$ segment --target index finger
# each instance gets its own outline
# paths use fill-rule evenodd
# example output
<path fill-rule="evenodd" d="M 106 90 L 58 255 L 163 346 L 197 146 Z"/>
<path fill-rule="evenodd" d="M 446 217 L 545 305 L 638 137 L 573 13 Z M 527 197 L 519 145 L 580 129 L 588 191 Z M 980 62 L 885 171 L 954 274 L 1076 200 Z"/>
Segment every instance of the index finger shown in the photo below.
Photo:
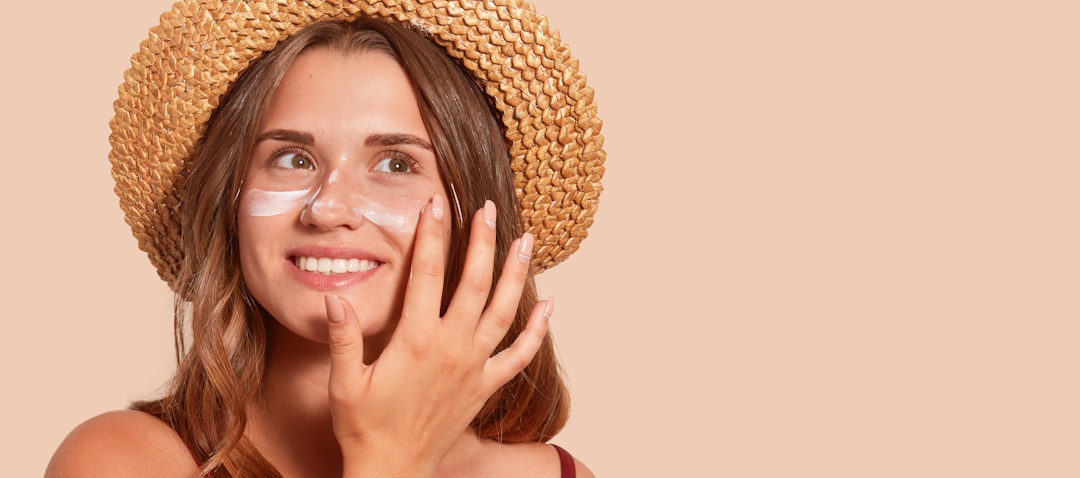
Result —
<path fill-rule="evenodd" d="M 445 200 L 441 195 L 436 195 L 422 213 L 418 222 L 401 318 L 396 330 L 408 337 L 424 336 L 438 326 L 445 266 L 444 247 L 444 231 L 443 227 Z"/>
<path fill-rule="evenodd" d="M 463 326 L 467 325 L 470 332 L 479 319 L 490 294 L 494 262 L 496 231 L 496 205 L 488 199 L 483 208 L 474 215 L 465 262 L 460 280 L 448 307 L 444 321 L 457 319 Z"/>

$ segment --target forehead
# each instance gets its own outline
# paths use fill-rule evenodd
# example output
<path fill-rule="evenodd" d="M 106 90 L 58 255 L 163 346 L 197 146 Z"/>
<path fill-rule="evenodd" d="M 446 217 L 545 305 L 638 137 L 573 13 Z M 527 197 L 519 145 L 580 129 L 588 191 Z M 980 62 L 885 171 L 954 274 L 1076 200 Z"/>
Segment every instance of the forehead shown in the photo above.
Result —
<path fill-rule="evenodd" d="M 383 52 L 341 52 L 325 48 L 315 48 L 301 53 L 288 68 L 272 98 L 261 129 L 287 128 L 308 131 L 318 136 L 334 133 L 365 136 L 372 133 L 405 132 L 428 138 L 410 80 L 398 62 Z"/>

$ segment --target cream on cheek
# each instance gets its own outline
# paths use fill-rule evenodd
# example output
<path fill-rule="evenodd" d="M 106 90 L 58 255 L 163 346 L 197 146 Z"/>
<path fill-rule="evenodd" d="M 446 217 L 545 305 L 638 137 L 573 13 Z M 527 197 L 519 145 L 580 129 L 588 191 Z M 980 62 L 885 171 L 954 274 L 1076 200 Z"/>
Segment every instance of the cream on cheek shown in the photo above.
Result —
<path fill-rule="evenodd" d="M 246 214 L 253 217 L 266 217 L 279 215 L 298 210 L 304 207 L 306 198 L 310 195 L 310 189 L 293 191 L 268 191 L 251 188 L 245 194 L 244 202 Z"/>
<path fill-rule="evenodd" d="M 321 188 L 314 191 L 310 189 L 289 191 L 268 191 L 252 188 L 245 193 L 244 210 L 251 217 L 268 217 L 300 211 L 304 214 L 310 213 L 319 216 L 334 213 L 350 214 L 355 218 L 361 218 L 390 232 L 407 234 L 415 231 L 419 217 L 419 212 L 427 202 L 426 198 L 395 195 L 370 196 L 359 194 L 351 194 L 346 205 L 335 198 L 321 194 Z M 331 182 L 336 171 L 331 174 Z"/>
<path fill-rule="evenodd" d="M 361 200 L 360 205 L 352 207 L 352 213 L 360 216 L 388 231 L 404 234 L 414 233 L 418 224 L 419 212 L 428 201 L 422 199 L 414 198 L 398 197 L 391 201 L 378 201 L 360 196 Z"/>
<path fill-rule="evenodd" d="M 427 202 L 425 199 L 391 195 L 384 195 L 375 196 L 359 194 L 351 194 L 347 205 L 332 197 L 322 197 L 317 193 L 310 197 L 307 204 L 312 214 L 321 215 L 334 211 L 341 211 L 347 214 L 351 214 L 353 218 L 361 218 L 374 224 L 387 231 L 402 234 L 412 234 L 416 229 L 419 217 L 419 212 Z"/>

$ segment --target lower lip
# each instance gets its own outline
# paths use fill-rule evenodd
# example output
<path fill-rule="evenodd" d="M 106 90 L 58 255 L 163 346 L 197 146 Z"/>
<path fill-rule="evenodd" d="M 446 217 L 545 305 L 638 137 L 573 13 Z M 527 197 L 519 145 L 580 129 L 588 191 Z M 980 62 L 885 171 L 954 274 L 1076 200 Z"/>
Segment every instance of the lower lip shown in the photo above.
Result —
<path fill-rule="evenodd" d="M 287 268 L 291 276 L 308 287 L 320 290 L 332 290 L 345 288 L 356 284 L 369 278 L 382 268 L 382 264 L 376 267 L 363 272 L 335 274 L 327 274 L 316 272 L 305 271 L 298 268 L 292 260 L 286 260 Z"/>

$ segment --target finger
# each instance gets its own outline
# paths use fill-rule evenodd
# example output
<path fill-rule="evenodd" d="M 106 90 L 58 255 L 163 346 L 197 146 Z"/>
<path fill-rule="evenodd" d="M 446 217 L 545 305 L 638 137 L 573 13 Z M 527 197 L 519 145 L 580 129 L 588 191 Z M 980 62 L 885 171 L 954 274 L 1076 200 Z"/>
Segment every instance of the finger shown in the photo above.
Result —
<path fill-rule="evenodd" d="M 436 195 L 421 214 L 417 227 L 408 282 L 405 294 L 401 320 L 396 330 L 406 338 L 426 340 L 437 325 L 440 311 L 445 262 L 444 236 L 445 200 L 441 195 Z"/>
<path fill-rule="evenodd" d="M 476 328 L 476 334 L 474 340 L 476 346 L 490 353 L 506 334 L 515 319 L 517 312 L 523 287 L 527 278 L 534 240 L 530 233 L 526 233 L 512 244 L 510 252 L 504 262 L 504 266 L 490 303 L 485 310 Z"/>
<path fill-rule="evenodd" d="M 496 234 L 496 208 L 494 202 L 487 200 L 483 209 L 475 214 L 472 223 L 465 263 L 461 279 L 452 299 L 447 312 L 447 318 L 456 318 L 469 323 L 468 332 L 472 333 L 491 292 Z"/>
<path fill-rule="evenodd" d="M 537 352 L 548 330 L 548 324 L 554 308 L 554 297 L 544 301 L 538 302 L 534 307 L 526 327 L 508 348 L 489 358 L 484 367 L 484 377 L 485 385 L 492 393 L 506 383 L 529 364 Z"/>
<path fill-rule="evenodd" d="M 357 391 L 364 381 L 364 373 L 367 367 L 363 361 L 363 338 L 359 321 L 351 305 L 345 299 L 327 293 L 325 300 L 329 329 L 329 343 L 331 355 L 331 366 L 329 382 L 329 390 L 331 402 L 347 405 L 352 398 L 357 396 Z"/>

